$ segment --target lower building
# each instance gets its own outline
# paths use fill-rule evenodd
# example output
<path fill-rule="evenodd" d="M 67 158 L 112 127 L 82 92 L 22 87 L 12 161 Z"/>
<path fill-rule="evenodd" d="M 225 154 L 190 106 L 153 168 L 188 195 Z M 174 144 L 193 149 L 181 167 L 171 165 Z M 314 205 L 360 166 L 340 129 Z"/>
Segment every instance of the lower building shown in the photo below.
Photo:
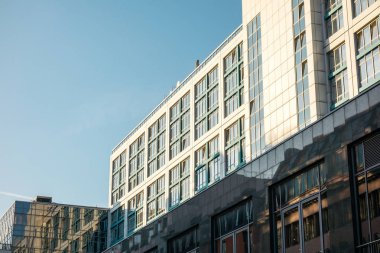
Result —
<path fill-rule="evenodd" d="M 376 253 L 380 252 L 380 85 L 376 85 L 346 103 L 240 168 L 226 177 L 169 212 L 155 219 L 120 242 L 105 251 L 106 253 L 135 252 L 166 252 L 170 253 L 195 252 L 242 253 L 267 252 L 361 252 Z"/>
<path fill-rule="evenodd" d="M 106 248 L 107 222 L 107 209 L 103 208 L 71 205 L 52 203 L 51 197 L 37 197 L 36 201 L 29 202 L 23 201 L 16 201 L 0 220 L 0 253 L 96 253 L 101 252 Z"/>

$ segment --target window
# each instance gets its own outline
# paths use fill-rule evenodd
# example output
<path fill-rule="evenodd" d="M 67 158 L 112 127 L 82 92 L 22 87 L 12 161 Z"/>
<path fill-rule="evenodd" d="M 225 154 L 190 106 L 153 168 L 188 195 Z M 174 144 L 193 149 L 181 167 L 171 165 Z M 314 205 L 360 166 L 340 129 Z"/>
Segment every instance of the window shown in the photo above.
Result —
<path fill-rule="evenodd" d="M 304 13 L 305 15 L 305 10 L 304 1 L 302 0 L 294 0 L 292 1 L 293 15 L 293 28 L 294 36 L 297 36 L 305 30 L 305 18 Z"/>
<path fill-rule="evenodd" d="M 123 239 L 124 235 L 124 206 L 125 205 L 121 206 L 111 213 L 111 243 L 115 243 L 120 240 Z"/>
<path fill-rule="evenodd" d="M 93 233 L 92 229 L 90 229 L 83 234 L 82 239 L 82 253 L 87 253 L 94 252 L 95 248 L 94 247 L 93 248 L 94 244 L 92 241 Z"/>
<path fill-rule="evenodd" d="M 237 47 L 230 52 L 223 60 L 224 64 L 224 110 L 225 108 L 224 116 L 226 117 L 236 110 L 243 102 L 243 86 L 244 72 L 242 52 L 242 42 Z"/>
<path fill-rule="evenodd" d="M 243 164 L 245 159 L 245 147 L 244 124 L 244 118 L 241 118 L 225 130 L 225 140 L 226 172 L 228 173 L 234 170 L 239 166 Z"/>
<path fill-rule="evenodd" d="M 345 43 L 336 48 L 331 51 L 328 55 L 329 61 L 329 77 L 331 86 L 331 90 L 333 105 L 334 106 L 348 98 L 348 84 L 347 75 L 346 56 Z"/>
<path fill-rule="evenodd" d="M 165 122 L 165 114 L 159 118 L 153 125 L 149 127 L 148 132 L 148 171 L 147 176 L 150 176 L 162 167 L 165 163 L 165 135 L 166 131 Z"/>
<path fill-rule="evenodd" d="M 199 240 L 199 235 L 198 228 L 194 227 L 177 236 L 171 239 L 169 239 L 168 244 L 168 253 L 196 253 L 198 252 Z"/>
<path fill-rule="evenodd" d="M 70 253 L 79 253 L 79 246 L 80 242 L 79 238 L 70 242 Z"/>
<path fill-rule="evenodd" d="M 343 15 L 342 0 L 326 0 L 326 11 L 325 18 L 326 24 L 327 36 L 329 37 L 336 32 L 341 28 L 344 26 L 343 17 Z"/>
<path fill-rule="evenodd" d="M 169 207 L 171 208 L 176 206 L 182 201 L 186 200 L 189 196 L 190 191 L 189 187 L 190 177 L 189 168 L 190 158 L 187 158 L 181 162 L 169 171 Z"/>
<path fill-rule="evenodd" d="M 378 229 L 380 226 L 380 155 L 379 151 L 380 139 L 380 134 L 378 134 L 358 143 L 352 149 L 353 171 L 353 186 L 355 194 L 355 208 L 356 206 L 355 221 L 356 229 L 354 230 L 357 234 L 358 239 L 357 244 L 358 252 L 378 252 L 380 245 L 378 233 Z"/>
<path fill-rule="evenodd" d="M 63 207 L 63 212 L 62 225 L 63 223 L 62 232 L 62 238 L 63 240 L 67 240 L 68 236 L 70 220 L 70 216 L 69 207 Z"/>
<path fill-rule="evenodd" d="M 124 150 L 117 158 L 113 160 L 112 165 L 112 185 L 111 202 L 112 206 L 115 203 L 125 195 L 125 191 L 126 169 L 126 153 Z"/>
<path fill-rule="evenodd" d="M 370 86 L 379 80 L 380 80 L 380 58 L 379 54 L 380 48 L 380 38 L 379 40 L 380 27 L 379 23 L 380 21 L 380 17 L 379 17 L 363 28 L 356 34 L 357 42 L 357 57 L 359 68 L 359 80 L 360 78 L 359 91 L 361 91 Z"/>
<path fill-rule="evenodd" d="M 189 92 L 183 96 L 177 103 L 170 108 L 170 148 L 169 159 L 173 158 L 182 151 L 187 148 L 190 144 L 190 113 L 189 109 L 190 101 L 190 94 Z"/>
<path fill-rule="evenodd" d="M 219 139 L 218 136 L 211 140 L 195 152 L 195 190 L 198 191 L 202 190 L 210 184 L 220 179 L 221 175 L 220 166 Z"/>
<path fill-rule="evenodd" d="M 334 203 L 327 199 L 327 195 L 325 183 L 327 170 L 324 164 L 320 163 L 303 170 L 299 173 L 291 177 L 272 186 L 270 190 L 273 196 L 273 221 L 272 228 L 275 233 L 274 240 L 276 252 L 281 253 L 297 251 L 302 252 L 331 252 L 330 241 L 331 242 L 328 219 L 328 212 L 333 209 L 337 212 L 338 208 L 335 206 L 342 206 L 338 199 L 334 199 Z M 341 222 L 346 224 L 350 221 L 349 213 L 342 211 Z M 338 227 L 338 219 L 334 225 Z M 325 240 L 320 240 L 322 236 Z"/>
<path fill-rule="evenodd" d="M 162 176 L 153 183 L 147 187 L 147 219 L 148 221 L 154 218 L 158 215 L 164 212 L 166 208 L 165 209 L 166 204 L 165 203 L 165 176 Z"/>
<path fill-rule="evenodd" d="M 144 178 L 144 164 L 145 160 L 144 141 L 144 134 L 142 134 L 138 139 L 131 144 L 129 148 L 129 175 L 128 190 L 130 191 L 132 190 L 141 183 L 143 182 Z"/>
<path fill-rule="evenodd" d="M 127 226 L 128 230 L 128 233 L 132 233 L 135 229 L 141 227 L 143 224 L 143 209 L 144 197 L 144 193 L 142 190 L 141 192 L 137 194 L 128 201 L 128 214 L 127 212 L 128 220 Z"/>
<path fill-rule="evenodd" d="M 261 152 L 265 150 L 265 139 L 264 122 L 263 124 L 264 116 L 263 86 L 262 63 L 261 34 L 261 19 L 259 13 L 247 26 L 248 48 L 248 55 L 249 97 L 251 106 L 250 115 L 250 125 L 251 147 L 252 158 L 254 158 L 261 154 Z"/>
<path fill-rule="evenodd" d="M 86 225 L 91 222 L 94 218 L 94 209 L 85 209 L 84 212 L 84 225 Z"/>
<path fill-rule="evenodd" d="M 253 253 L 253 225 L 251 225 L 253 221 L 253 200 L 248 200 L 235 206 L 220 214 L 213 218 L 214 240 L 214 252 L 221 253 L 230 252 Z"/>
<path fill-rule="evenodd" d="M 297 103 L 297 107 L 298 125 L 300 129 L 303 128 L 310 123 L 310 103 L 309 94 L 308 71 L 307 59 L 306 40 L 305 24 L 304 9 L 304 4 L 303 0 L 292 0 L 293 16 L 293 28 L 294 40 L 295 62 L 296 85 Z"/>
<path fill-rule="evenodd" d="M 73 208 L 72 210 L 73 214 L 72 223 L 71 227 L 72 231 L 73 234 L 77 233 L 81 228 L 81 216 L 80 218 L 81 209 L 79 208 Z"/>
<path fill-rule="evenodd" d="M 378 0 L 354 0 L 354 6 L 355 12 L 355 16 L 357 16 L 370 6 Z"/>
<path fill-rule="evenodd" d="M 212 70 L 195 85 L 195 141 L 199 138 L 211 128 L 218 124 L 218 93 L 219 89 L 218 80 L 218 67 L 216 67 Z"/>

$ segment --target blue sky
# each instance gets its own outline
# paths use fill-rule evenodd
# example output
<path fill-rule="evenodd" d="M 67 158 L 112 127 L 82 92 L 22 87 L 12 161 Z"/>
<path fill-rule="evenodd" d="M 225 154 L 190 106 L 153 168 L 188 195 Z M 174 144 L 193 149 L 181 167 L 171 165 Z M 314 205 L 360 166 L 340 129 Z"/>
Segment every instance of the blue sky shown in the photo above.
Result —
<path fill-rule="evenodd" d="M 108 198 L 108 169 L 111 150 L 130 131 L 175 87 L 176 81 L 181 81 L 193 70 L 195 59 L 204 60 L 241 22 L 241 0 L 132 0 L 92 1 L 60 0 L 29 1 L 1 0 L 0 5 L 0 203 L 0 217 L 10 206 L 15 199 L 23 199 L 16 196 L 34 197 L 38 195 L 52 196 L 54 202 L 98 206 L 106 206 Z"/>

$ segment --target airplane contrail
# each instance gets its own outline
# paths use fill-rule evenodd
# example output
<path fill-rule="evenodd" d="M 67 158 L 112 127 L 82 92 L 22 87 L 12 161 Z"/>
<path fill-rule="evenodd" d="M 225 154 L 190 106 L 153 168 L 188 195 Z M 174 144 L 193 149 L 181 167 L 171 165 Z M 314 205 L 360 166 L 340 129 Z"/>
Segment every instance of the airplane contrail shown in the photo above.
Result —
<path fill-rule="evenodd" d="M 13 193 L 8 192 L 4 192 L 0 191 L 0 195 L 2 195 L 12 197 L 24 199 L 30 200 L 34 200 L 34 198 L 32 197 L 27 196 Z"/>

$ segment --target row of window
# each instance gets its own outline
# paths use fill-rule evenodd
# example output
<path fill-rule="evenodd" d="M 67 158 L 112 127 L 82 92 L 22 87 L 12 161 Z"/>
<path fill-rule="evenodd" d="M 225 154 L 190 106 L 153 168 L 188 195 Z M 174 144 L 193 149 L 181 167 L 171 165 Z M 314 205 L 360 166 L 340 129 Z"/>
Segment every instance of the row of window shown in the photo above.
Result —
<path fill-rule="evenodd" d="M 38 205 L 30 205 L 27 214 L 20 210 L 17 211 L 15 219 L 15 230 L 13 234 L 13 240 L 19 242 L 23 237 L 37 241 L 26 248 L 24 243 L 20 243 L 12 245 L 12 252 L 21 253 L 26 252 L 26 250 L 36 251 L 44 253 L 55 252 L 99 252 L 106 248 L 106 237 L 107 229 L 98 218 L 103 215 L 103 211 L 88 208 L 84 208 L 63 206 L 54 206 L 44 207 L 42 211 L 35 207 Z M 39 231 L 40 236 L 35 238 L 36 231 Z M 50 214 L 45 212 L 49 209 Z M 64 245 L 68 245 L 67 247 L 63 248 Z M 91 223 L 91 226 L 85 226 Z"/>
<path fill-rule="evenodd" d="M 357 60 L 358 64 L 359 80 L 359 91 L 363 90 L 376 82 L 380 80 L 380 59 L 379 52 L 380 40 L 379 36 L 380 32 L 380 16 L 361 29 L 356 34 Z M 334 107 L 348 98 L 348 84 L 346 58 L 346 45 L 343 43 L 329 52 L 328 54 L 329 64 L 329 76 L 331 87 L 332 100 Z"/>
<path fill-rule="evenodd" d="M 296 86 L 297 102 L 297 112 L 298 124 L 299 128 L 303 128 L 310 123 L 310 106 L 309 91 L 308 68 L 306 42 L 305 19 L 305 8 L 303 0 L 292 0 L 293 18 L 293 29 L 294 41 L 295 63 Z"/>
<path fill-rule="evenodd" d="M 248 23 L 247 27 L 248 49 L 249 92 L 250 104 L 250 126 L 251 148 L 252 159 L 253 159 L 262 153 L 265 149 L 264 110 L 263 85 L 262 64 L 261 32 L 261 19 L 259 13 L 252 21 Z"/>
<path fill-rule="evenodd" d="M 112 186 L 111 203 L 113 204 L 125 195 L 125 190 L 126 170 L 126 152 L 124 151 L 113 161 L 112 166 L 112 183 L 111 181 Z"/>
<path fill-rule="evenodd" d="M 218 96 L 219 92 L 218 75 L 218 66 L 211 71 L 199 82 L 195 86 L 195 140 L 199 139 L 205 133 L 216 125 L 218 124 L 218 107 L 219 103 Z"/>
<path fill-rule="evenodd" d="M 220 158 L 219 147 L 219 137 L 217 136 L 205 144 L 199 149 L 195 153 L 195 190 L 199 191 L 203 189 L 209 185 L 217 181 L 221 178 Z"/>
<path fill-rule="evenodd" d="M 46 248 L 55 248 L 57 245 L 59 239 L 67 240 L 69 237 L 69 235 L 73 236 L 79 232 L 82 232 L 86 230 L 85 226 L 94 221 L 98 217 L 102 214 L 99 210 L 96 217 L 94 209 L 90 209 L 78 208 L 75 207 L 71 208 L 67 207 L 63 207 L 60 211 L 55 214 L 52 218 L 46 221 L 42 229 L 45 238 L 51 240 L 51 245 L 45 244 Z M 31 221 L 32 217 L 26 217 L 16 216 L 15 224 L 25 226 L 34 226 L 35 221 Z"/>
<path fill-rule="evenodd" d="M 370 137 L 355 143 L 349 147 L 349 156 L 352 172 L 350 177 L 352 192 L 347 189 L 338 194 L 336 187 L 331 187 L 327 176 L 329 171 L 323 160 L 305 168 L 293 175 L 270 186 L 269 190 L 270 196 L 272 218 L 271 223 L 271 233 L 274 252 L 335 252 L 337 245 L 344 248 L 344 244 L 333 243 L 333 234 L 352 230 L 351 224 L 352 220 L 354 224 L 355 241 L 358 252 L 377 252 L 380 248 L 378 227 L 380 227 L 380 153 L 378 148 L 380 144 L 380 134 L 378 133 Z M 253 228 L 254 214 L 253 201 L 249 199 L 213 217 L 212 222 L 213 247 L 216 252 L 253 252 L 254 232 Z M 197 227 L 193 227 L 179 236 L 168 240 L 168 252 L 185 252 L 192 251 L 197 252 L 199 244 L 199 239 Z M 204 166 L 210 157 L 217 153 L 218 137 L 216 137 L 196 151 L 195 160 L 197 168 Z M 189 176 L 188 158 L 170 171 L 169 176 L 169 186 L 179 185 Z M 165 179 L 161 177 L 151 185 L 152 190 L 148 190 L 148 199 L 155 200 L 164 190 Z M 225 140 L 228 144 L 233 144 L 235 139 L 239 139 L 239 121 L 231 126 Z M 346 210 L 352 206 L 354 208 L 352 214 Z"/>
<path fill-rule="evenodd" d="M 214 234 L 213 252 L 222 253 L 253 253 L 254 238 L 253 223 L 253 201 L 249 199 L 213 217 L 212 222 L 213 236 Z M 197 225 L 168 240 L 167 245 L 167 253 L 198 253 L 199 251 L 200 232 Z M 157 253 L 158 251 L 157 247 L 145 252 L 148 253 Z"/>
<path fill-rule="evenodd" d="M 243 85 L 244 75 L 243 52 L 242 46 L 241 42 L 237 47 L 230 52 L 224 59 L 224 116 L 227 117 L 243 104 L 243 91 L 244 83 Z"/>
<path fill-rule="evenodd" d="M 128 187 L 128 191 L 130 191 L 140 184 L 144 179 L 144 167 L 145 151 L 144 153 L 145 147 L 145 138 L 144 134 L 143 134 L 135 141 L 130 145 L 129 154 Z"/>
<path fill-rule="evenodd" d="M 325 10 L 325 19 L 327 35 L 329 37 L 335 33 L 344 26 L 343 9 L 342 0 L 328 0 L 326 1 Z M 378 0 L 354 0 L 354 14 L 355 18 L 357 16 L 366 9 Z"/>
<path fill-rule="evenodd" d="M 166 119 L 165 114 L 159 118 L 153 125 L 149 127 L 148 132 L 148 172 L 147 176 L 150 176 L 158 170 L 165 165 L 165 136 L 166 130 L 165 121 Z"/>
<path fill-rule="evenodd" d="M 218 67 L 215 67 L 195 85 L 195 139 L 199 138 L 219 122 L 219 109 L 218 111 L 219 98 Z M 169 145 L 169 159 L 172 159 L 185 149 L 190 145 L 190 93 L 188 92 L 174 105 L 170 108 Z M 240 44 L 226 56 L 224 60 L 225 70 L 225 103 L 227 104 L 232 101 L 233 106 L 229 108 L 227 116 L 239 107 L 242 103 L 243 81 L 242 44 Z M 165 123 L 166 118 L 164 113 L 148 130 L 148 164 L 147 177 L 153 174 L 165 164 L 165 136 L 166 132 Z M 129 164 L 128 191 L 130 191 L 140 184 L 144 179 L 144 135 L 141 135 L 135 142 L 130 145 L 129 154 Z M 113 169 L 112 193 L 111 202 L 113 204 L 125 195 L 125 168 L 121 168 L 117 174 Z M 116 165 L 122 158 L 125 165 L 125 152 L 113 161 Z"/>
<path fill-rule="evenodd" d="M 195 164 L 195 177 L 194 188 L 196 193 L 206 188 L 210 185 L 218 181 L 222 176 L 231 172 L 243 164 L 245 155 L 244 132 L 244 118 L 239 119 L 225 130 L 226 160 L 226 167 L 223 173 L 221 169 L 221 163 L 219 143 L 219 136 L 215 137 L 196 150 L 194 154 Z M 167 210 L 166 206 L 170 209 L 175 207 L 190 197 L 190 158 L 188 157 L 169 170 L 168 175 L 169 182 L 165 182 L 165 175 L 159 178 L 147 187 L 147 202 L 146 220 L 150 221 Z M 142 191 L 128 201 L 128 231 L 132 232 L 143 224 L 143 217 L 144 191 Z M 169 199 L 165 200 L 165 184 L 169 184 Z"/>
<path fill-rule="evenodd" d="M 87 231 L 82 235 L 83 236 L 77 238 L 70 241 L 69 246 L 58 252 L 67 253 L 81 253 L 100 252 L 105 249 L 105 238 L 100 239 L 99 242 L 95 232 L 91 229 Z M 47 248 L 43 248 L 42 251 L 43 253 L 54 252 Z M 25 251 L 20 251 L 20 253 L 27 252 Z M 19 251 L 15 251 L 16 253 Z"/>
<path fill-rule="evenodd" d="M 351 207 L 349 191 L 347 196 L 337 196 L 327 190 L 327 169 L 324 163 L 320 162 L 303 170 L 287 179 L 270 186 L 273 217 L 271 224 L 271 233 L 273 237 L 273 250 L 278 253 L 293 252 L 334 252 L 347 246 L 343 243 L 333 242 L 336 233 L 345 233 L 352 230 L 350 221 L 354 220 L 355 229 L 353 231 L 357 233 L 356 246 L 358 252 L 378 252 L 380 248 L 380 241 L 378 235 L 380 224 L 380 154 L 377 150 L 380 143 L 380 133 L 371 138 L 360 142 L 353 147 L 351 156 L 353 160 L 353 172 L 352 184 L 354 195 L 350 198 L 354 203 L 354 218 L 345 208 Z M 212 221 L 213 235 L 213 250 L 218 253 L 235 252 L 249 253 L 254 252 L 254 243 L 257 235 L 253 228 L 254 215 L 253 200 L 249 199 L 213 217 Z M 168 240 L 168 252 L 197 252 L 199 245 L 198 229 L 196 225 L 180 235 Z"/>
<path fill-rule="evenodd" d="M 380 154 L 377 149 L 380 144 L 380 133 L 370 138 L 355 144 L 351 150 L 352 168 L 351 186 L 354 193 L 351 199 L 354 207 L 353 216 L 344 208 L 351 207 L 349 193 L 338 198 L 327 191 L 327 170 L 323 163 L 317 164 L 286 180 L 273 185 L 270 189 L 273 201 L 273 220 L 272 227 L 274 231 L 274 251 L 280 253 L 287 252 L 329 252 L 334 250 L 331 240 L 331 228 L 335 229 L 335 233 L 340 230 L 343 234 L 347 226 L 351 226 L 353 220 L 357 252 L 379 252 L 380 246 L 378 232 L 380 225 Z"/>
<path fill-rule="evenodd" d="M 122 239 L 123 239 L 124 235 L 124 205 L 123 205 L 111 213 L 111 243 L 114 243 Z"/>

